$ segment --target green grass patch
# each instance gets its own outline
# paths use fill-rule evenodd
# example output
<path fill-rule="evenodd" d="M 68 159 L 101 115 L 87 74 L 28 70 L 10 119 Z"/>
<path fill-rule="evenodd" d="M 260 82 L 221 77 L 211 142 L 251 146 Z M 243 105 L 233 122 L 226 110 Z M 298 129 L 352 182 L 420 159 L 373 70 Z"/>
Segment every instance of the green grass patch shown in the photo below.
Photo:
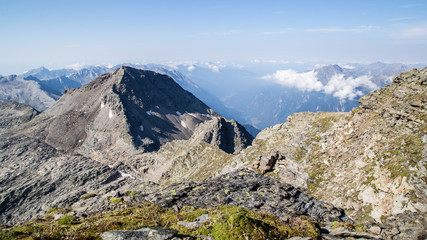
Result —
<path fill-rule="evenodd" d="M 75 223 L 76 223 L 76 218 L 74 216 L 68 215 L 64 215 L 63 217 L 59 219 L 59 224 L 62 225 L 71 225 Z"/>
<path fill-rule="evenodd" d="M 0 233 L 0 239 L 79 239 L 83 240 L 92 239 L 100 239 L 100 233 L 111 230 L 127 230 L 138 229 L 144 227 L 154 227 L 177 230 L 181 236 L 191 236 L 196 238 L 200 235 L 211 236 L 218 240 L 225 239 L 285 239 L 293 236 L 310 237 L 314 237 L 318 236 L 320 232 L 317 223 L 302 217 L 296 218 L 289 218 L 285 221 L 277 216 L 261 212 L 254 212 L 240 207 L 230 206 L 223 206 L 207 209 L 200 209 L 192 207 L 186 207 L 177 212 L 157 206 L 151 203 L 147 203 L 122 210 L 105 213 L 98 213 L 83 219 L 78 219 L 70 215 L 66 215 L 59 220 L 55 220 L 49 215 L 31 221 L 7 230 L 3 229 Z M 199 227 L 190 229 L 177 224 L 180 221 L 193 221 L 202 214 L 208 214 L 211 220 Z"/>
<path fill-rule="evenodd" d="M 109 202 L 112 203 L 118 203 L 123 201 L 123 199 L 121 198 L 115 197 L 111 197 L 113 198 L 110 198 Z"/>
<path fill-rule="evenodd" d="M 93 197 L 97 196 L 97 194 L 93 193 L 89 193 L 85 195 L 79 200 L 86 200 Z"/>

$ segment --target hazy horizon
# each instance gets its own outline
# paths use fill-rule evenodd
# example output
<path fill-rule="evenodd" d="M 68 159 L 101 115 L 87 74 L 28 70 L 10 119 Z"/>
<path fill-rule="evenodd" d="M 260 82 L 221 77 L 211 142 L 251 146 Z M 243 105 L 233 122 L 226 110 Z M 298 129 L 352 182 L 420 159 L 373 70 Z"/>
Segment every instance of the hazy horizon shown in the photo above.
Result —
<path fill-rule="evenodd" d="M 21 73 L 27 70 L 44 66 L 51 69 L 89 65 L 112 65 L 126 62 L 139 63 L 162 63 L 168 61 L 218 61 L 230 63 L 236 63 L 256 61 L 265 62 L 345 63 L 362 62 L 371 62 L 426 63 L 427 49 L 427 3 L 423 1 L 357 1 L 353 2 L 321 1 L 174 1 L 170 0 L 150 1 L 62 1 L 44 0 L 38 1 L 19 0 L 15 1 L 0 1 L 0 29 L 4 36 L 0 40 L 0 74 L 4 75 Z"/>

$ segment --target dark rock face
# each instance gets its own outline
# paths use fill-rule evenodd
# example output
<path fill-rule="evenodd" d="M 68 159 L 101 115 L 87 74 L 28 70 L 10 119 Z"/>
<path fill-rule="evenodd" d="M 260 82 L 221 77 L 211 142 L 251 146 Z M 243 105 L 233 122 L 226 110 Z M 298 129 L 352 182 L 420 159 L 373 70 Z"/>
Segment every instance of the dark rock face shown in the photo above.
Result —
<path fill-rule="evenodd" d="M 247 132 L 245 128 L 234 120 L 229 121 L 222 117 L 218 117 L 204 123 L 200 125 L 197 130 L 202 133 L 195 132 L 196 137 L 198 135 L 199 140 L 210 144 L 219 148 L 228 153 L 234 154 L 238 153 L 252 143 L 253 139 L 252 135 Z"/>
<path fill-rule="evenodd" d="M 13 101 L 10 101 L 6 103 L 0 103 L 0 129 L 6 129 L 29 121 L 33 119 L 39 112 L 30 106 L 23 104 L 18 103 Z"/>
<path fill-rule="evenodd" d="M 165 187 L 150 183 L 142 186 L 144 190 L 138 191 L 134 194 L 135 201 L 143 201 L 147 200 L 164 207 L 175 209 L 179 209 L 185 206 L 192 206 L 201 208 L 205 208 L 229 204 L 227 205 L 239 206 L 253 210 L 258 210 L 284 217 L 289 216 L 297 216 L 304 215 L 314 220 L 327 221 L 339 221 L 347 219 L 343 210 L 335 207 L 330 204 L 317 200 L 310 196 L 301 192 L 289 184 L 281 183 L 277 180 L 269 178 L 246 169 L 242 169 L 227 174 L 198 183 L 192 182 L 172 184 Z"/>
<path fill-rule="evenodd" d="M 184 90 L 170 77 L 150 71 L 139 70 L 128 67 L 122 67 L 111 73 L 103 75 L 78 90 L 68 89 L 56 104 L 46 111 L 47 115 L 53 116 L 51 126 L 56 126 L 48 130 L 47 142 L 64 150 L 72 150 L 81 146 L 81 150 L 104 149 L 118 144 L 121 139 L 132 147 L 140 148 L 146 151 L 154 151 L 159 149 L 161 145 L 173 140 L 190 138 L 194 130 L 198 124 L 218 115 L 190 93 Z M 73 131 L 75 135 L 72 142 L 67 142 L 62 132 Z M 77 145 L 76 141 L 80 141 Z"/>

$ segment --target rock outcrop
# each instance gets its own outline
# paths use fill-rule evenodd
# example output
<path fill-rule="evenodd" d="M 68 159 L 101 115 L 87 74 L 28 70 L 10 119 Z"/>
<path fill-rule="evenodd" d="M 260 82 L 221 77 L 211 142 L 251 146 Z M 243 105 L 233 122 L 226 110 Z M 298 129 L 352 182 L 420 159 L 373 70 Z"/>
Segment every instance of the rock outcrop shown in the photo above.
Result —
<path fill-rule="evenodd" d="M 295 186 L 302 188 L 317 198 L 333 204 L 346 210 L 350 217 L 362 221 L 372 218 L 379 222 L 387 221 L 387 218 L 410 212 L 425 219 L 427 208 L 426 184 L 427 134 L 427 68 L 419 70 L 415 69 L 401 74 L 393 80 L 392 84 L 361 98 L 359 107 L 348 113 L 299 113 L 291 115 L 285 123 L 263 130 L 254 141 L 252 146 L 243 151 L 234 161 L 252 163 L 257 161 L 260 157 L 269 158 L 272 152 L 280 151 L 282 158 L 276 162 L 271 173 L 267 173 Z M 418 231 L 423 225 L 418 221 Z M 255 164 L 256 169 L 263 171 L 259 166 Z"/>
<path fill-rule="evenodd" d="M 314 220 L 326 222 L 348 220 L 345 215 L 343 210 L 335 207 L 332 205 L 315 199 L 288 184 L 279 182 L 278 180 L 263 176 L 247 169 L 240 169 L 224 175 L 206 180 L 198 183 L 194 182 L 188 182 L 172 184 L 164 187 L 150 183 L 141 186 L 142 190 L 136 190 L 132 197 L 138 202 L 149 201 L 163 207 L 179 209 L 185 206 L 193 206 L 199 208 L 206 208 L 220 206 L 224 204 L 242 207 L 255 211 L 262 211 L 283 217 L 290 217 L 305 216 Z"/>
<path fill-rule="evenodd" d="M 227 153 L 236 154 L 251 144 L 253 139 L 252 135 L 249 134 L 244 127 L 234 120 L 230 121 L 222 117 L 218 118 L 215 118 L 200 125 L 199 125 L 192 138 L 197 141 L 202 141 L 214 146 L 216 146 L 222 150 Z"/>
<path fill-rule="evenodd" d="M 66 154 L 36 138 L 27 136 L 23 134 L 17 135 L 1 134 L 0 139 L 0 164 L 1 168 L 0 177 L 0 224 L 6 223 L 13 224 L 31 219 L 38 216 L 55 207 L 65 207 L 80 199 L 85 193 L 95 191 L 105 194 L 112 190 L 135 188 L 137 182 L 122 175 L 118 169 L 111 168 L 106 165 L 77 154 Z"/>
<path fill-rule="evenodd" d="M 171 230 L 162 229 L 144 228 L 140 228 L 142 229 L 134 230 L 109 231 L 102 233 L 101 236 L 103 240 L 135 240 L 164 240 L 171 239 L 176 240 L 181 239 L 183 238 L 177 237 L 176 238 L 177 231 Z"/>

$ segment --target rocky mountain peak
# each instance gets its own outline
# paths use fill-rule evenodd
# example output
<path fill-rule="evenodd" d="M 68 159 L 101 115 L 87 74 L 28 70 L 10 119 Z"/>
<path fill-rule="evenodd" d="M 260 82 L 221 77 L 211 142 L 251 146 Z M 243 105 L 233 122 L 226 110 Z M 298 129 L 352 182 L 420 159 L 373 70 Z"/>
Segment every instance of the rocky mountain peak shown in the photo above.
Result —
<path fill-rule="evenodd" d="M 338 74 L 343 74 L 343 70 L 339 65 L 335 64 L 331 65 L 329 65 L 319 68 L 315 70 L 317 78 L 324 84 L 328 84 L 326 83 L 334 76 Z"/>
<path fill-rule="evenodd" d="M 45 114 L 52 117 L 52 122 L 48 128 L 47 141 L 53 145 L 65 150 L 69 150 L 79 148 L 83 153 L 96 149 L 106 149 L 112 147 L 116 147 L 128 149 L 140 149 L 146 151 L 152 151 L 157 150 L 165 143 L 173 140 L 190 138 L 197 125 L 217 115 L 215 112 L 191 94 L 183 89 L 171 77 L 150 71 L 134 69 L 130 67 L 123 66 L 111 73 L 102 75 L 80 89 L 73 89 L 66 91 L 56 104 L 47 110 Z M 65 137 L 70 135 L 75 137 Z"/>

